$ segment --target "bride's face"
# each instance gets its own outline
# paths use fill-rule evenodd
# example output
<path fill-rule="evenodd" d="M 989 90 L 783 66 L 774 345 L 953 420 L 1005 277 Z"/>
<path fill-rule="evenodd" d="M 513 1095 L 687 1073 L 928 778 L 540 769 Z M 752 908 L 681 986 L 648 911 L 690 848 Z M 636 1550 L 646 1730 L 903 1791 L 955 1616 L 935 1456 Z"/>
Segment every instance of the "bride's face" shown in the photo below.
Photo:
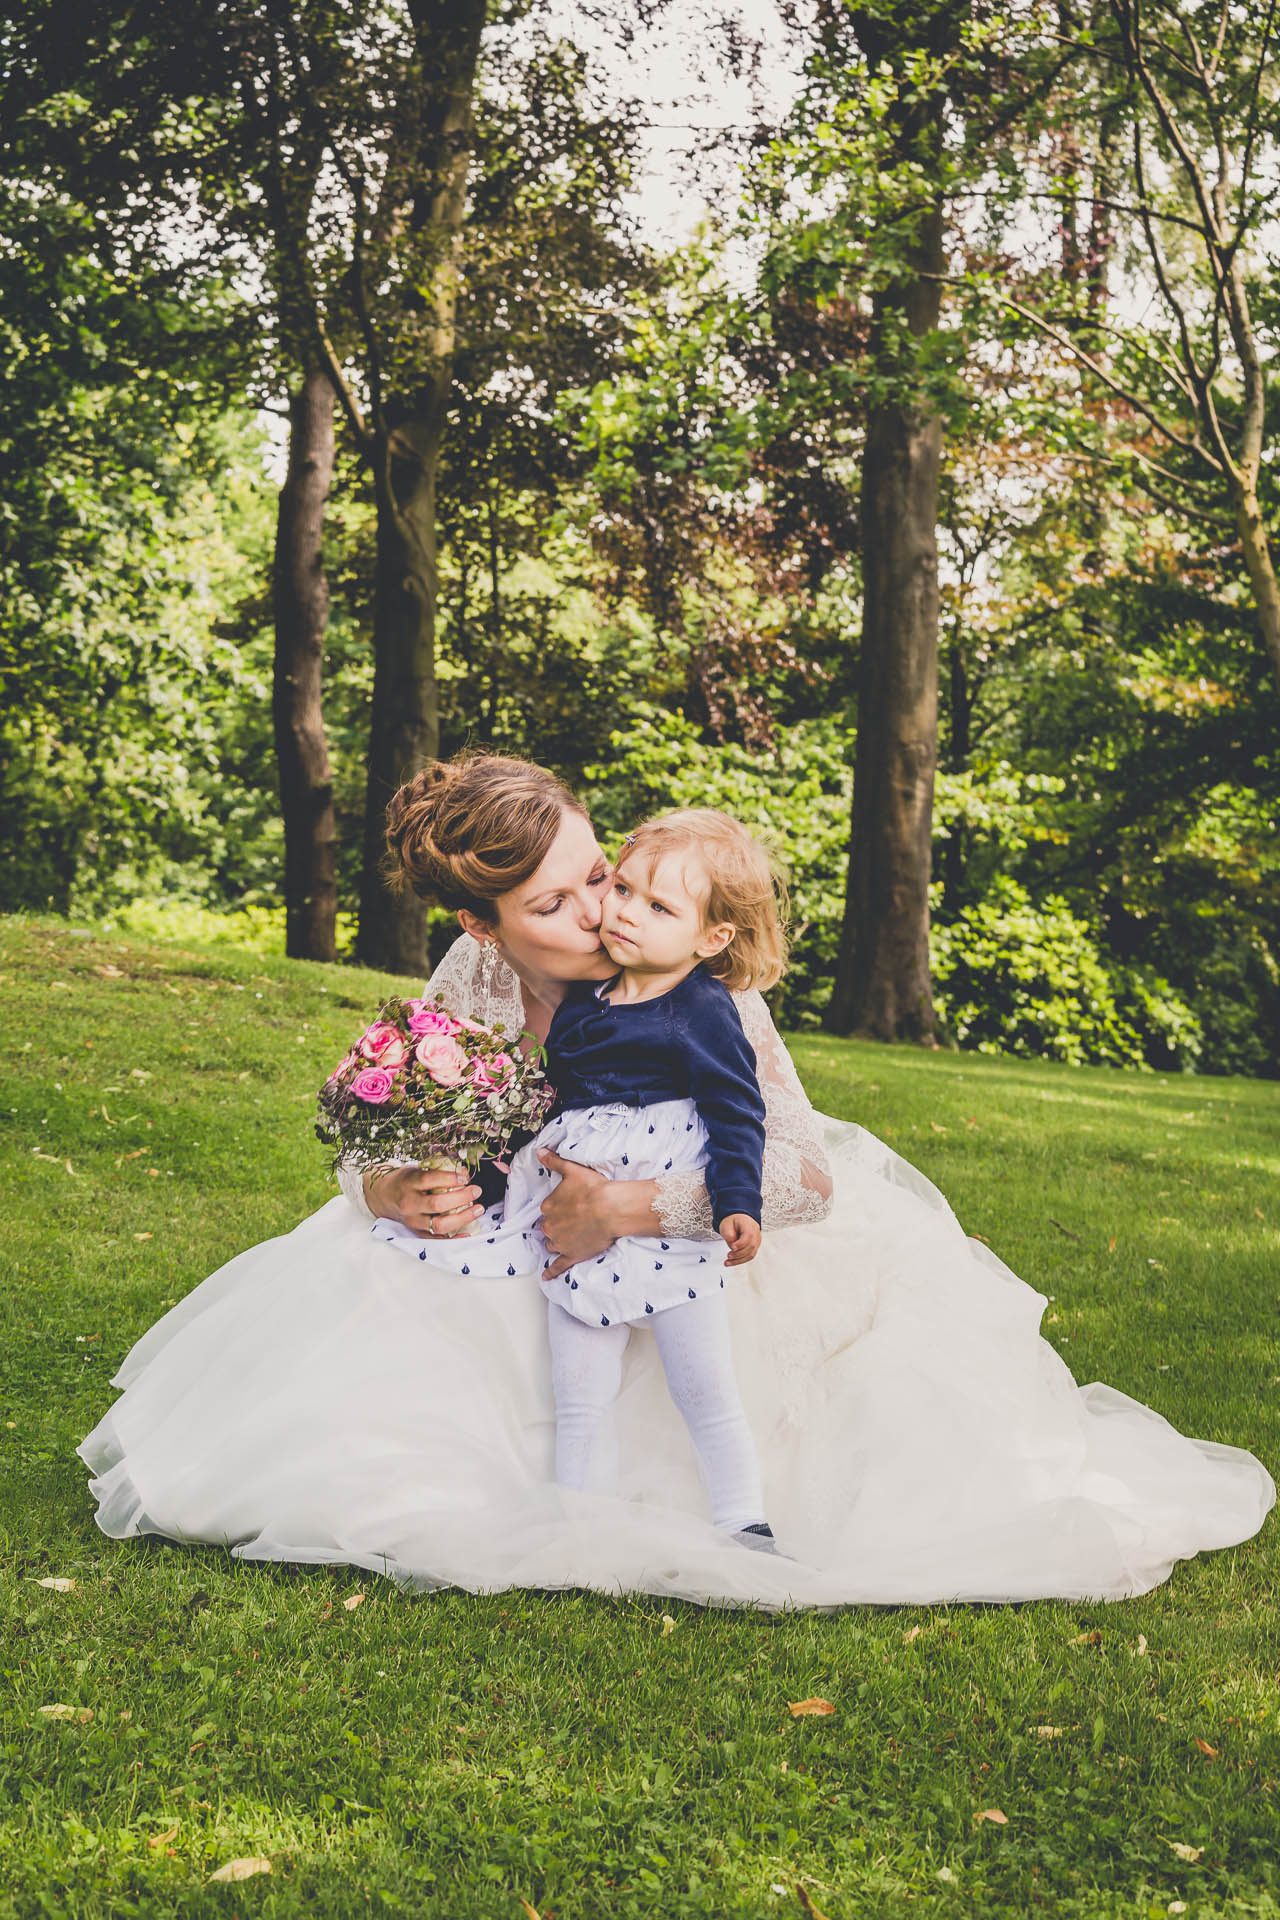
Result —
<path fill-rule="evenodd" d="M 564 983 L 605 978 L 616 970 L 599 938 L 603 902 L 612 881 L 612 870 L 598 844 L 590 822 L 577 812 L 565 811 L 557 835 L 537 869 L 526 882 L 502 896 L 498 902 L 498 941 L 515 968 Z"/>

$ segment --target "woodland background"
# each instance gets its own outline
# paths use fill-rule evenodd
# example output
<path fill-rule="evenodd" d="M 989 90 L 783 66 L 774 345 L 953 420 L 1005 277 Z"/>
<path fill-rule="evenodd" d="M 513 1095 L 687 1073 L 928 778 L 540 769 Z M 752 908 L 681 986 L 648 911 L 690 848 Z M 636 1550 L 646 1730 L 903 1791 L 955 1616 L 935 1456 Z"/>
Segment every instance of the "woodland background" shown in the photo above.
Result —
<path fill-rule="evenodd" d="M 419 974 L 450 928 L 385 893 L 375 859 L 385 797 L 424 758 L 471 743 L 532 755 L 567 774 L 609 840 L 653 807 L 709 802 L 774 829 L 792 866 L 797 960 L 775 1008 L 785 1022 L 1070 1060 L 1266 1076 L 1280 1071 L 1280 591 L 1276 590 L 1280 137 L 1275 0 L 813 4 L 705 11 L 699 42 L 707 98 L 719 72 L 760 104 L 688 142 L 689 200 L 712 210 L 669 246 L 640 217 L 652 110 L 624 82 L 668 10 L 452 0 L 177 0 L 76 6 L 29 0 L 0 24 L 0 907 L 145 927 L 177 912 L 306 955 Z M 780 108 L 768 68 L 781 35 L 796 82 Z"/>

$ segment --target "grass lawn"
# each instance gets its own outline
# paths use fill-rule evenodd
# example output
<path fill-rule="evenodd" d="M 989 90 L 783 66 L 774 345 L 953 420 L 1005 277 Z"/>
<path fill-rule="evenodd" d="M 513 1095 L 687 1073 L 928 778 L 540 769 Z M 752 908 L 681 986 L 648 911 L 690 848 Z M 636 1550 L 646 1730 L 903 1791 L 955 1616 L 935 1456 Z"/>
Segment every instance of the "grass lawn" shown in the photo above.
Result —
<path fill-rule="evenodd" d="M 313 1090 L 387 980 L 228 950 L 92 935 L 50 921 L 0 920 L 0 977 L 10 1074 L 0 1101 L 5 1253 L 0 1561 L 4 1682 L 0 1915 L 434 1915 L 452 1920 L 829 1915 L 1280 1916 L 1280 1623 L 1276 1611 L 1277 1523 L 1244 1548 L 1181 1567 L 1163 1591 L 1126 1605 L 907 1609 L 771 1618 L 583 1596 L 406 1596 L 343 1570 L 250 1568 L 217 1551 L 107 1542 L 96 1530 L 75 1445 L 110 1401 L 109 1374 L 163 1307 L 245 1245 L 286 1229 L 329 1195 L 322 1151 L 310 1135 Z M 1200 1435 L 1244 1444 L 1280 1465 L 1280 1362 L 1274 1340 L 1280 1273 L 1280 1088 L 910 1052 L 804 1036 L 794 1052 L 817 1103 L 880 1132 L 947 1190 L 964 1222 L 1053 1298 L 1046 1330 L 1080 1379 L 1106 1378 Z M 269 1858 L 272 1872 L 228 1886 L 209 1876 L 234 1857 Z M 795 1720 L 787 1703 L 820 1694 L 835 1714 Z"/>

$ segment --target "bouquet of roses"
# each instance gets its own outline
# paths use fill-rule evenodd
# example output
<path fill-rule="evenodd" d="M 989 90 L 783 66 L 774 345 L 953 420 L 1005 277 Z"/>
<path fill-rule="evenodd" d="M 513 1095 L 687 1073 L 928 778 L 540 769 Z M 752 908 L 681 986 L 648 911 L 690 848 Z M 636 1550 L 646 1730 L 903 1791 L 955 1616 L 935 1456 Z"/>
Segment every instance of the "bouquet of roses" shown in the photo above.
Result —
<path fill-rule="evenodd" d="M 516 1133 L 538 1131 L 554 1099 L 537 1054 L 522 1055 L 499 1026 L 491 1029 L 452 1015 L 436 1001 L 418 998 L 389 1000 L 320 1090 L 316 1132 L 334 1151 L 334 1159 L 364 1172 L 406 1162 L 474 1171 L 485 1158 L 501 1164 L 505 1148 Z"/>

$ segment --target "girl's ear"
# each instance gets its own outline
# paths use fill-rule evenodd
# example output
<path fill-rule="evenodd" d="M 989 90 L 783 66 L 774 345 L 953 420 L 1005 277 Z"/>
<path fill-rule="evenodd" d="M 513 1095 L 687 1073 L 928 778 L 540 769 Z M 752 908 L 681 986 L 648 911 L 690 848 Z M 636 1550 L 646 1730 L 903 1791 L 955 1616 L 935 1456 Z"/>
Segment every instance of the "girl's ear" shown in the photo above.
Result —
<path fill-rule="evenodd" d="M 736 934 L 736 928 L 730 923 L 721 923 L 704 929 L 700 940 L 694 951 L 699 959 L 704 960 L 709 959 L 722 952 L 729 946 Z"/>
<path fill-rule="evenodd" d="M 467 908 L 458 911 L 458 920 L 463 932 L 481 942 L 492 942 L 496 937 L 497 930 L 494 925 L 481 919 Z"/>

